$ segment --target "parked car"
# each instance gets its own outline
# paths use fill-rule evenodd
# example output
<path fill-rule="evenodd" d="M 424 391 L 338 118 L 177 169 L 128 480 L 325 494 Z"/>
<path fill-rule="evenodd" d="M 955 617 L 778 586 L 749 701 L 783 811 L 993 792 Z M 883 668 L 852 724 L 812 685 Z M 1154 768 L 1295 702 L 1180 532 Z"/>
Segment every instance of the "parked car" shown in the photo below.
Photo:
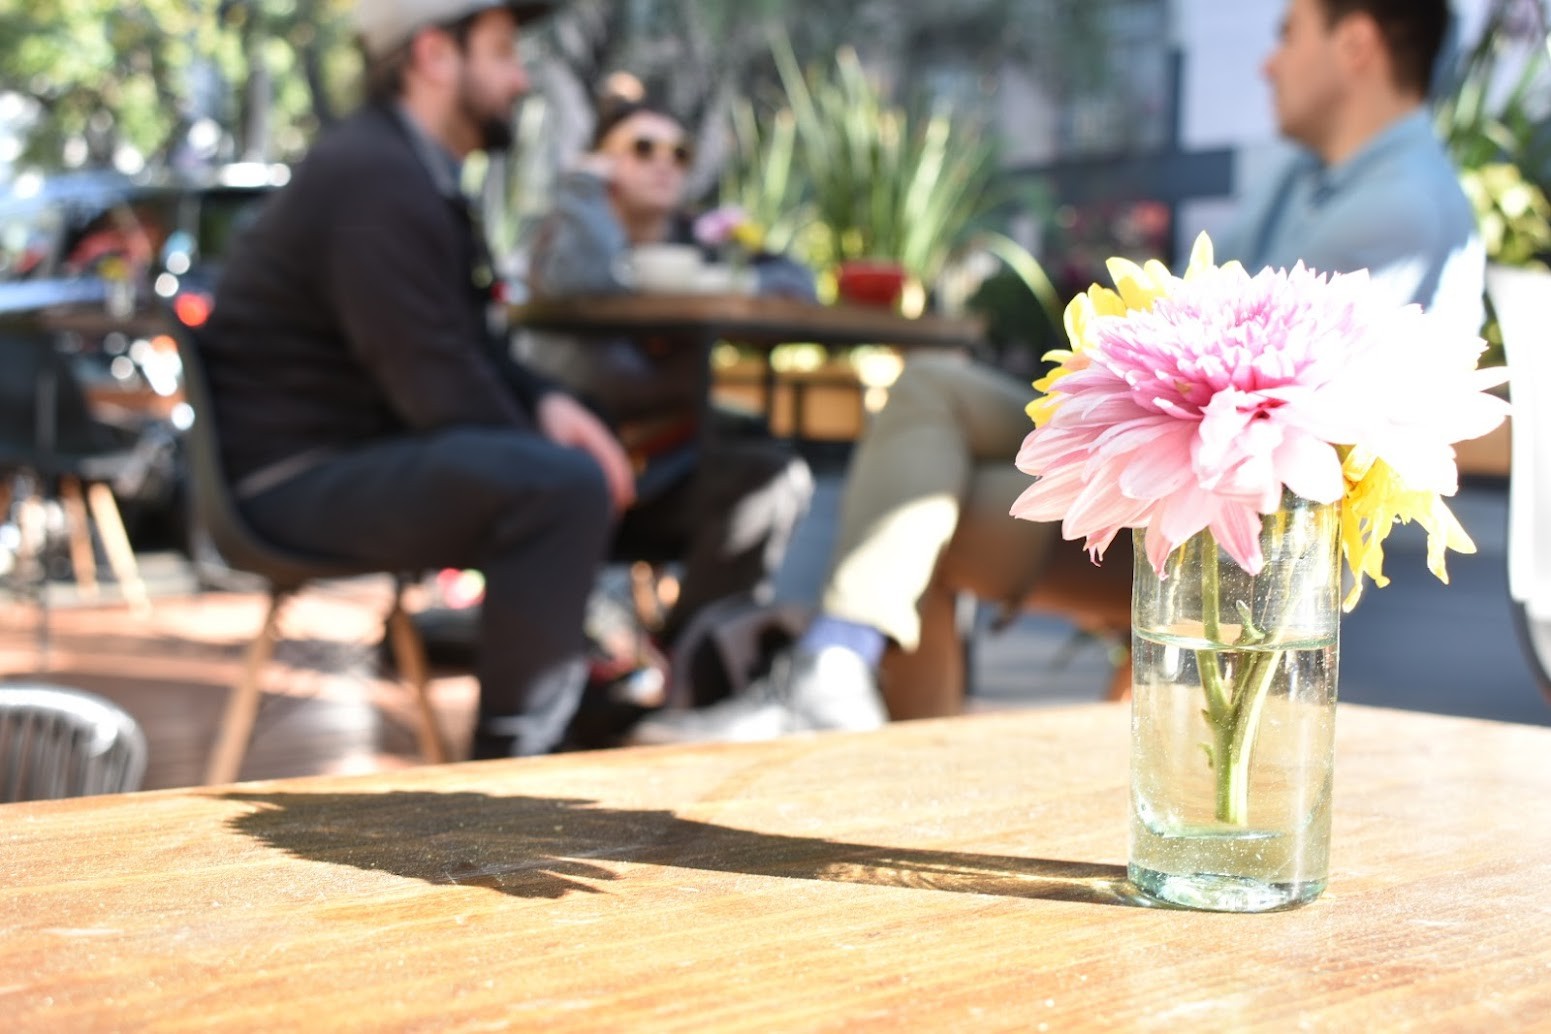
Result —
<path fill-rule="evenodd" d="M 159 298 L 172 302 L 186 322 L 197 325 L 207 314 L 222 259 L 244 226 L 253 219 L 267 194 L 290 178 L 285 166 L 237 164 L 196 175 L 165 173 L 133 177 L 112 171 L 73 172 L 46 178 L 20 178 L 0 201 L 0 317 L 47 317 L 57 327 L 52 344 L 66 357 L 97 418 L 122 430 L 145 457 L 131 468 L 142 475 L 115 486 L 132 539 L 184 545 L 177 436 L 190 416 L 181 406 L 181 368 L 173 341 L 162 332 Z"/>

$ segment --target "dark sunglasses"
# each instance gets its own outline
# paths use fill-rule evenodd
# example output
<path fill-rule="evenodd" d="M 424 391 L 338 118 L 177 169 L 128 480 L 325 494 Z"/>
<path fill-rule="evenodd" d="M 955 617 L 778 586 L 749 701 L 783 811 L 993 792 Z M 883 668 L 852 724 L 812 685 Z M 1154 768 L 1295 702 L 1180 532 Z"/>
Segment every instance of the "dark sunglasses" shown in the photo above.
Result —
<path fill-rule="evenodd" d="M 669 144 L 665 141 L 646 137 L 638 137 L 631 143 L 631 153 L 638 159 L 644 162 L 652 160 L 657 154 L 664 152 L 668 153 L 676 166 L 687 169 L 692 159 L 692 151 L 685 143 Z"/>

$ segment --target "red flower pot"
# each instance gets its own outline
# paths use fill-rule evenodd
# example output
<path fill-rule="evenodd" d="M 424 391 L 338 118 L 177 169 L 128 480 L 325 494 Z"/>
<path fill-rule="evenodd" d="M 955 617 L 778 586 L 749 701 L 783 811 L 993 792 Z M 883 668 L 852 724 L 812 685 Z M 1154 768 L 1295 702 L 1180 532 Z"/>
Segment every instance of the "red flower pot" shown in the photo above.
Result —
<path fill-rule="evenodd" d="M 837 289 L 840 299 L 852 303 L 892 309 L 898 302 L 906 282 L 906 271 L 896 263 L 865 260 L 849 260 L 841 263 L 838 269 Z"/>

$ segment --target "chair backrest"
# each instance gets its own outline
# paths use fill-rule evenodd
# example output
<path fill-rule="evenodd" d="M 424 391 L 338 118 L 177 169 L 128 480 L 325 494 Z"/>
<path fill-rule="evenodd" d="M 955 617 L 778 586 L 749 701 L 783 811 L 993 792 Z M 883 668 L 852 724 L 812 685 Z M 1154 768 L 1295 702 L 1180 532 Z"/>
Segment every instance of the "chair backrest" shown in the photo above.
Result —
<path fill-rule="evenodd" d="M 279 589 L 291 589 L 316 578 L 339 577 L 368 573 L 360 567 L 296 553 L 271 544 L 254 532 L 239 512 L 221 462 L 216 416 L 197 332 L 183 323 L 170 309 L 165 318 L 181 359 L 184 395 L 195 416 L 186 438 L 190 463 L 189 482 L 195 522 L 205 531 L 223 560 L 232 568 L 263 576 Z"/>
<path fill-rule="evenodd" d="M 0 321 L 0 464 L 29 466 L 44 473 L 53 473 L 72 460 L 108 452 L 116 445 L 104 426 L 92 419 L 83 388 L 72 364 L 55 347 L 54 334 L 34 320 L 21 317 L 7 317 Z"/>
<path fill-rule="evenodd" d="M 134 719 L 114 703 L 81 690 L 45 685 L 0 685 L 0 803 L 136 791 L 141 786 L 149 752 L 144 735 Z"/>
<path fill-rule="evenodd" d="M 1488 292 L 1503 335 L 1512 408 L 1507 557 L 1509 594 L 1521 619 L 1527 647 L 1545 690 L 1551 694 L 1551 410 L 1551 339 L 1551 272 L 1494 266 L 1487 273 Z"/>

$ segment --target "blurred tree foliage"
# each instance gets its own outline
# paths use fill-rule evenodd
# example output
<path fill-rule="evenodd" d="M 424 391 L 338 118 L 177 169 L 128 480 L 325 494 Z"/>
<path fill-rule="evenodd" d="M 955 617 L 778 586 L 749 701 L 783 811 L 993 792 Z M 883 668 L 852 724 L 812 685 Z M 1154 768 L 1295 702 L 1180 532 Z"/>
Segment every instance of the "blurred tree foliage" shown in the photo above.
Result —
<path fill-rule="evenodd" d="M 126 144 L 151 162 L 165 158 L 192 122 L 209 117 L 224 130 L 224 157 L 290 159 L 301 153 L 318 128 L 353 102 L 359 61 L 351 43 L 350 0 L 0 0 L 0 91 L 15 91 L 38 106 L 23 161 L 47 168 L 59 167 L 73 150 L 76 164 L 106 164 Z M 737 98 L 756 96 L 779 83 L 769 49 L 770 29 L 783 26 L 802 62 L 825 59 L 850 42 L 868 63 L 903 84 L 930 68 L 952 67 L 962 84 L 1014 61 L 1056 86 L 1104 75 L 1092 57 L 1106 7 L 1139 0 L 852 0 L 574 0 L 553 23 L 536 66 L 546 99 L 556 107 L 561 149 L 575 149 L 590 127 L 592 86 L 610 71 L 629 69 L 664 95 L 689 124 L 704 131 L 709 146 L 699 186 L 709 187 L 726 146 L 728 116 Z"/>
<path fill-rule="evenodd" d="M 986 103 L 1000 71 L 1011 64 L 1045 84 L 1056 97 L 1104 78 L 1103 37 L 1110 9 L 1140 0 L 853 0 L 849 3 L 811 0 L 575 0 L 557 21 L 543 78 L 545 99 L 557 107 L 558 149 L 565 154 L 583 145 L 591 127 L 592 87 L 613 71 L 628 70 L 640 78 L 696 131 L 702 157 L 694 187 L 710 190 L 733 142 L 730 129 L 737 105 L 744 100 L 779 108 L 785 96 L 770 44 L 778 36 L 787 39 L 800 64 L 829 61 L 844 47 L 853 46 L 893 100 L 951 88 L 974 94 L 953 99 Z"/>
<path fill-rule="evenodd" d="M 0 90 L 18 93 L 37 105 L 22 162 L 50 169 L 69 164 L 107 165 L 127 145 L 149 162 L 166 158 L 194 122 L 207 117 L 226 132 L 217 145 L 221 157 L 285 159 L 300 154 L 320 124 L 327 123 L 350 97 L 358 61 L 349 42 L 349 0 L 0 0 Z"/>

